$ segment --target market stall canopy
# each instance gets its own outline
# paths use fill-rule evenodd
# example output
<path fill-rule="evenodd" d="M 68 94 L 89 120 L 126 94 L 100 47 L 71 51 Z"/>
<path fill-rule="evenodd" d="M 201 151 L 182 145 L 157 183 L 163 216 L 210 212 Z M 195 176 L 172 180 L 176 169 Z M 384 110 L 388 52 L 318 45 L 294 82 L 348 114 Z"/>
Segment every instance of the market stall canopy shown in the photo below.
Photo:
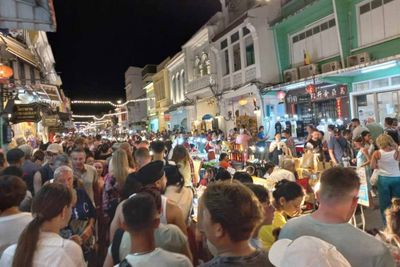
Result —
<path fill-rule="evenodd" d="M 211 114 L 207 114 L 203 116 L 202 119 L 203 120 L 208 120 L 213 119 L 213 116 Z"/>
<path fill-rule="evenodd" d="M 36 59 L 33 53 L 22 43 L 18 41 L 13 38 L 6 35 L 0 32 L 0 45 L 4 45 L 6 51 L 12 54 L 35 67 L 39 67 L 39 63 Z M 0 11 L 1 9 L 1 3 L 0 5 Z M 0 19 L 0 25 L 1 23 L 1 17 Z"/>
<path fill-rule="evenodd" d="M 53 0 L 0 0 L 0 28 L 9 29 L 22 29 L 42 31 L 52 32 L 56 32 L 56 20 L 54 7 Z"/>

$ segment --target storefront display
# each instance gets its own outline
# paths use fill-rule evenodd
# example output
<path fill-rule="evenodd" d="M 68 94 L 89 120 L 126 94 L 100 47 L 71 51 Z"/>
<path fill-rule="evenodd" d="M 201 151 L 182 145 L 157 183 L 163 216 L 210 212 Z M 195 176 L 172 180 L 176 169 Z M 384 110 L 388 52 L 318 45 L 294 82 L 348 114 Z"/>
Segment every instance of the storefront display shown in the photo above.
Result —
<path fill-rule="evenodd" d="M 347 121 L 349 120 L 349 102 L 347 86 L 343 85 L 319 85 L 317 86 L 313 85 L 309 88 L 305 88 L 289 91 L 286 95 L 286 106 L 288 117 L 294 117 L 306 124 L 312 124 L 317 125 L 322 121 L 334 123 L 338 120 Z"/>

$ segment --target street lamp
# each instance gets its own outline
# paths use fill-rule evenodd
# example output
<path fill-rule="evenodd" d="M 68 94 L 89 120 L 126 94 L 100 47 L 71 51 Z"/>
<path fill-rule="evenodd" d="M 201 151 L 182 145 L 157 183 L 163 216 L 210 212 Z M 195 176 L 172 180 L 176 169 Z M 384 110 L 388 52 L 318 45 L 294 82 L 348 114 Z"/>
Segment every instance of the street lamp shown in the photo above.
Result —
<path fill-rule="evenodd" d="M 118 104 L 120 105 L 122 102 L 122 100 L 118 100 L 117 103 Z"/>
<path fill-rule="evenodd" d="M 5 84 L 8 80 L 9 78 L 13 76 L 13 69 L 1 63 L 0 64 L 0 147 L 2 147 L 3 143 L 3 117 L 2 119 L 3 107 L 4 89 L 3 84 Z"/>

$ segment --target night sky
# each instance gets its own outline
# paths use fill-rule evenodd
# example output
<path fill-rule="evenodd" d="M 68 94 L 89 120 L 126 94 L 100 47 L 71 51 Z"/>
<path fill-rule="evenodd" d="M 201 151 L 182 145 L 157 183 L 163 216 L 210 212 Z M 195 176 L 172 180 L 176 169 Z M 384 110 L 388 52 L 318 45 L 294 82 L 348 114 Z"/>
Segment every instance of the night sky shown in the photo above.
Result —
<path fill-rule="evenodd" d="M 174 56 L 185 42 L 213 15 L 220 9 L 220 0 L 54 0 L 58 25 L 56 33 L 48 33 L 49 40 L 56 60 L 56 71 L 60 73 L 66 95 L 72 99 L 83 99 L 116 100 L 125 98 L 124 85 L 124 73 L 129 66 L 137 66 L 142 67 L 147 64 L 158 64 L 169 56 Z M 110 108 L 108 107 L 73 105 L 74 114 L 98 114 Z"/>

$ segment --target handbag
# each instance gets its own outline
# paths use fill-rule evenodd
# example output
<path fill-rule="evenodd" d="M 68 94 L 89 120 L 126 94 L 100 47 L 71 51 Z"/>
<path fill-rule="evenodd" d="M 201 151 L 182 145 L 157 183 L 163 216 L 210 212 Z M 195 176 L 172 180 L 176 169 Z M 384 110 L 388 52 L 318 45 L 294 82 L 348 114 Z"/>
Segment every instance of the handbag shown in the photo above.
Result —
<path fill-rule="evenodd" d="M 370 178 L 370 181 L 371 185 L 375 186 L 376 184 L 377 186 L 379 174 L 379 169 L 374 169 L 372 174 Z"/>

